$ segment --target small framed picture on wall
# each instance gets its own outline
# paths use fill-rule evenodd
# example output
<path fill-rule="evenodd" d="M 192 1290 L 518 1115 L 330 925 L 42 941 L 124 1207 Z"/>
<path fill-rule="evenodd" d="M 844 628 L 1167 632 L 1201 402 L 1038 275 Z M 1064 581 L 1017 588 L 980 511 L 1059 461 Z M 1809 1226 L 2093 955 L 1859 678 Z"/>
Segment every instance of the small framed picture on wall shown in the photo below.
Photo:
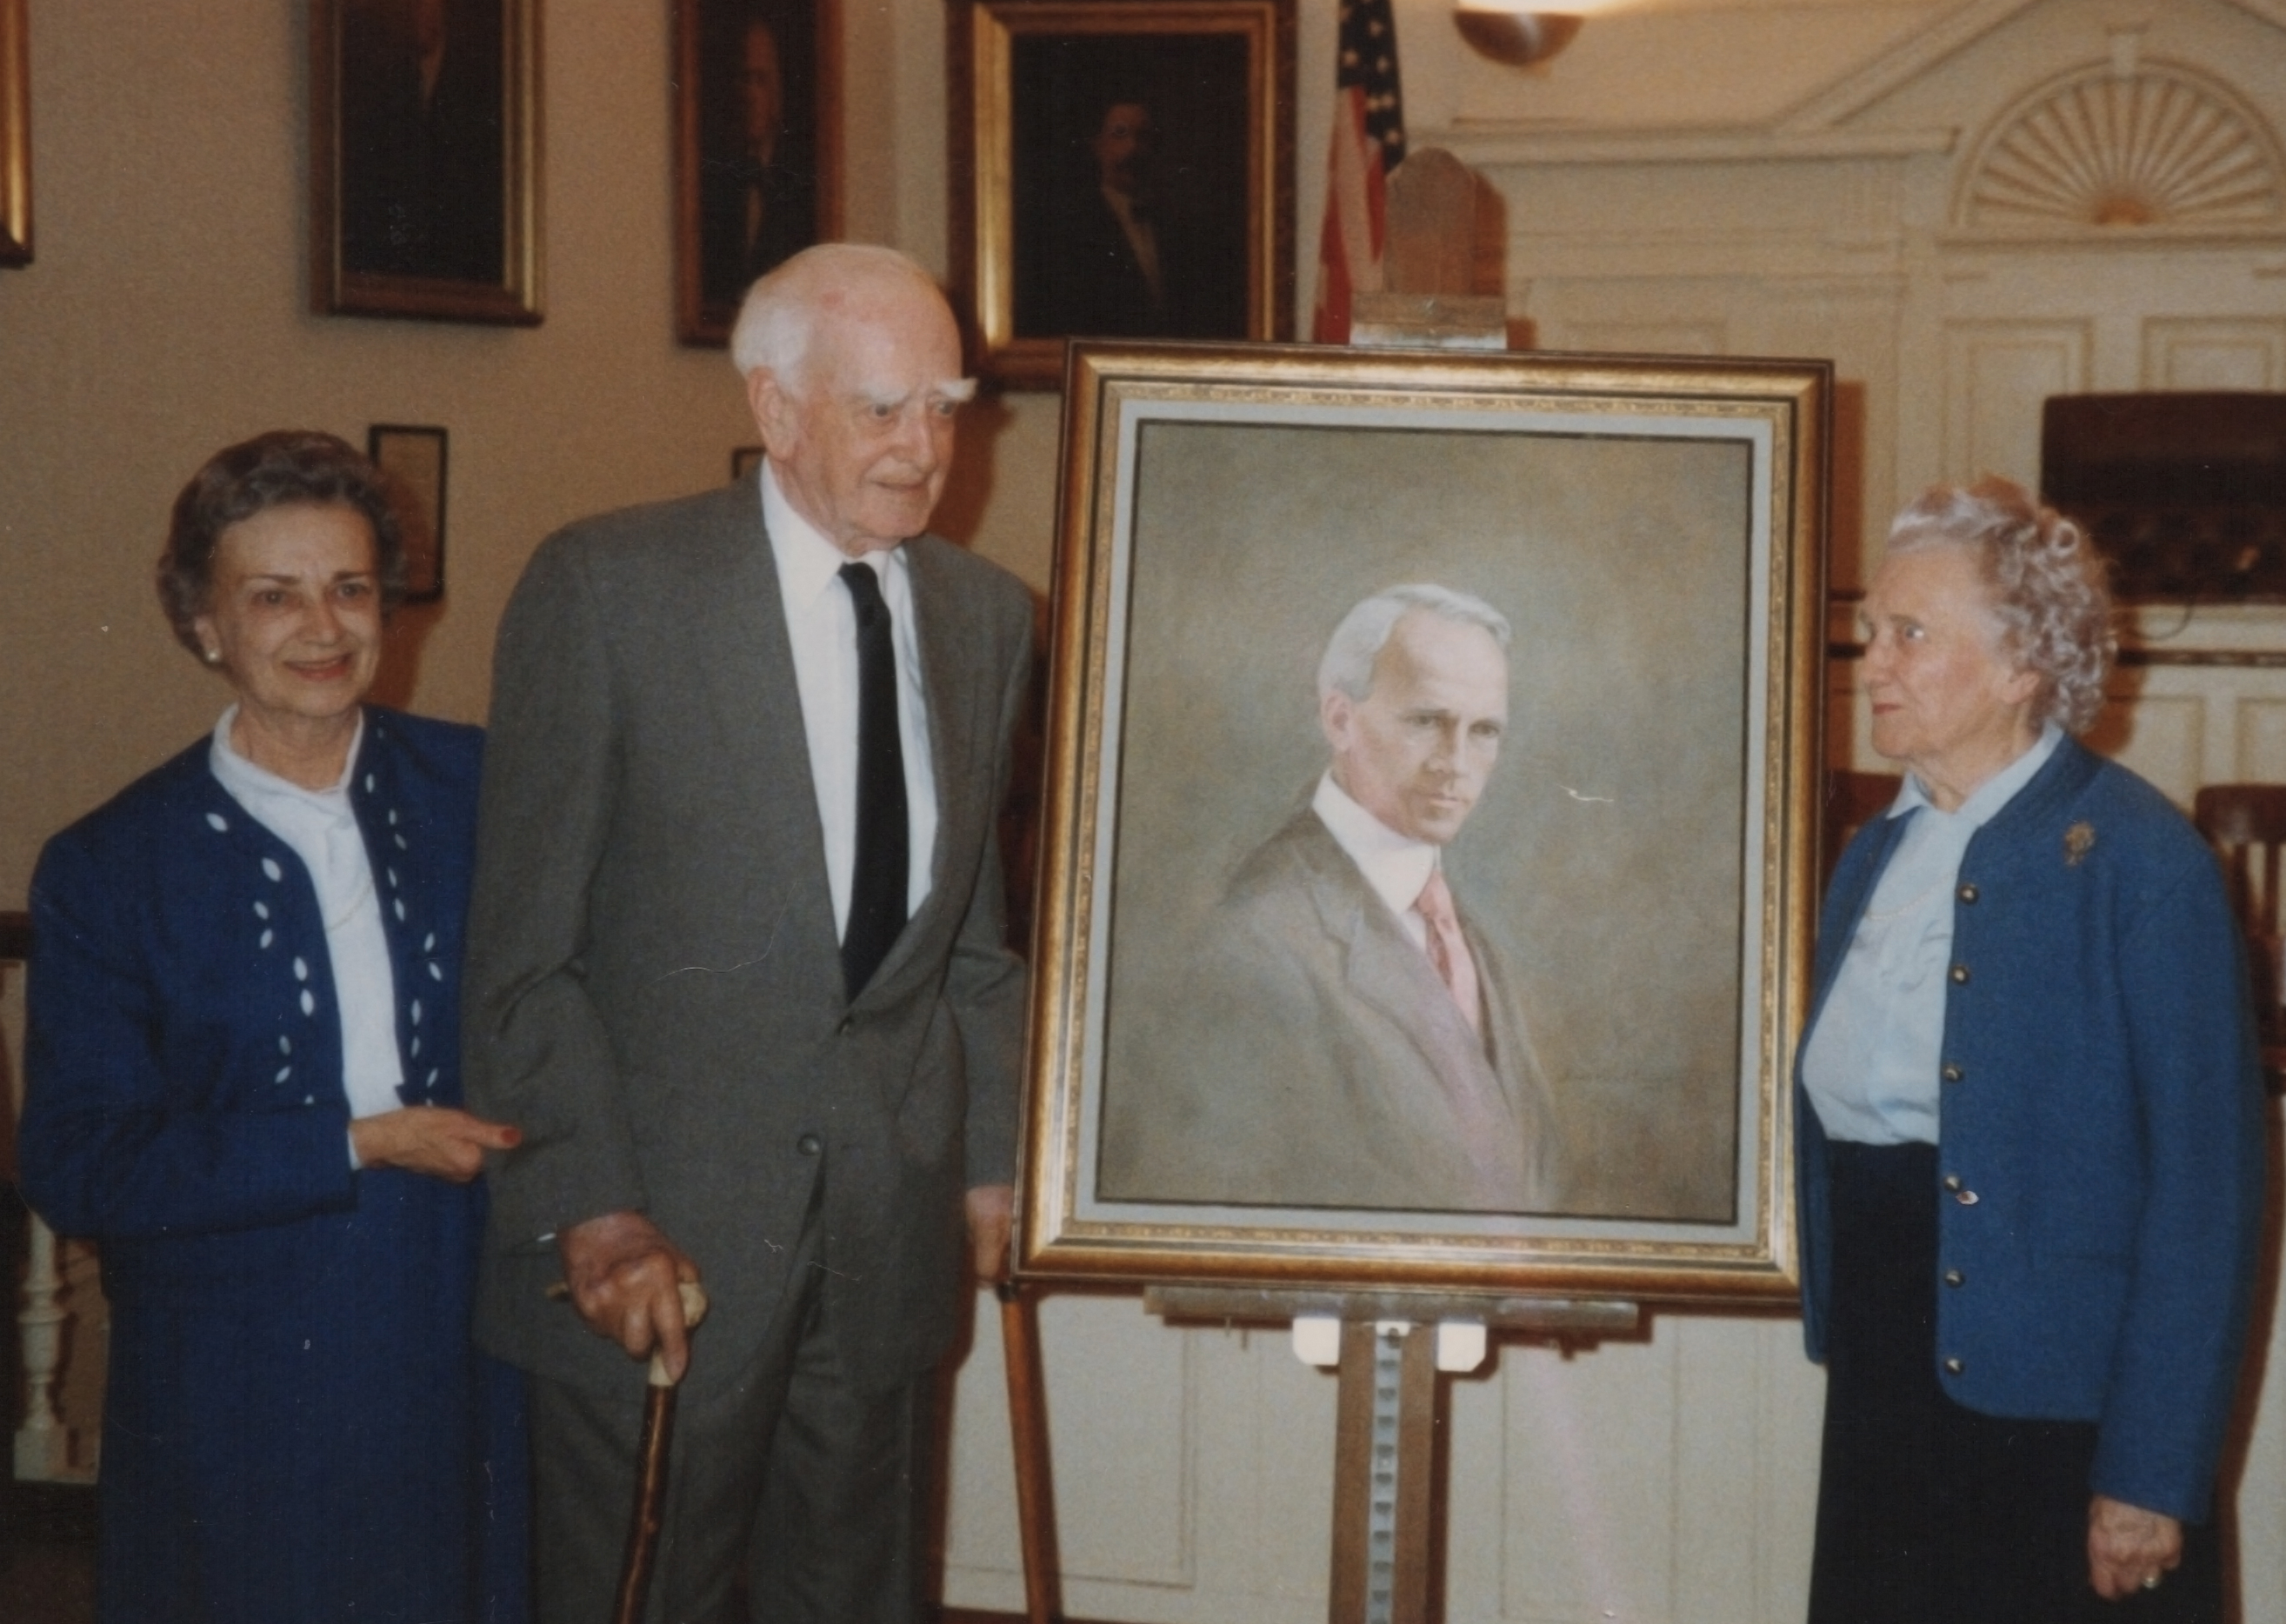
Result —
<path fill-rule="evenodd" d="M 427 603 L 439 601 L 444 594 L 447 432 L 440 427 L 374 423 L 368 430 L 367 455 L 394 483 L 399 501 L 407 570 L 406 602 Z"/>

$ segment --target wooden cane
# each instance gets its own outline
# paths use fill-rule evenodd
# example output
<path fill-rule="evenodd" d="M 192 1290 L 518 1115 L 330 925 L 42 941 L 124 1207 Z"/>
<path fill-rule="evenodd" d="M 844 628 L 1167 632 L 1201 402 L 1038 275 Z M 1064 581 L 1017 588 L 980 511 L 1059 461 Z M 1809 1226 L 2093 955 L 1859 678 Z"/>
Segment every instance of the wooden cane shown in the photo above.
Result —
<path fill-rule="evenodd" d="M 999 1303 L 1015 1470 L 1027 1624 L 1055 1624 L 1060 1614 L 1050 1469 L 1043 1409 L 1040 1369 L 1030 1312 L 1020 1283 L 1012 1279 L 999 1281 L 994 1289 Z"/>
<path fill-rule="evenodd" d="M 670 1450 L 678 1387 L 666 1370 L 662 1352 L 655 1351 L 650 1360 L 645 1407 L 638 1450 L 635 1504 L 613 1615 L 614 1624 L 640 1624 L 656 1557 L 663 1520 Z M 679 1290 L 686 1328 L 696 1328 L 706 1313 L 706 1296 L 696 1281 L 680 1281 Z"/>

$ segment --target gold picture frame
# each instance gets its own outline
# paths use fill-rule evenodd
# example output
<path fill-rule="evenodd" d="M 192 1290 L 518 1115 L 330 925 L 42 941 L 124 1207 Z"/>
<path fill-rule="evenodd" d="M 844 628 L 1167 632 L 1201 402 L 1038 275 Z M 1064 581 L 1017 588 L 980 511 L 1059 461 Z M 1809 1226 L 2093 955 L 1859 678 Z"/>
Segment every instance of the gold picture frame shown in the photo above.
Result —
<path fill-rule="evenodd" d="M 951 27 L 954 264 L 979 373 L 1013 388 L 1054 388 L 1061 375 L 1064 343 L 1069 335 L 1263 341 L 1290 336 L 1294 312 L 1294 0 L 957 0 Z"/>
<path fill-rule="evenodd" d="M 725 345 L 746 288 L 755 278 L 803 247 L 839 239 L 842 230 L 842 122 L 840 22 L 837 0 L 675 0 L 675 238 L 677 337 L 685 344 Z"/>
<path fill-rule="evenodd" d="M 317 312 L 532 326 L 542 320 L 540 0 L 311 0 L 311 305 Z"/>
<path fill-rule="evenodd" d="M 0 0 L 0 267 L 28 264 L 32 258 L 32 227 L 28 20 L 28 0 Z"/>
<path fill-rule="evenodd" d="M 1021 1165 L 1020 1269 L 1033 1277 L 1685 1300 L 1788 1297 L 1798 1285 L 1792 1218 L 1791 1047 L 1809 989 L 1823 695 L 1823 556 L 1832 376 L 1828 362 L 1074 343 L 1068 372 L 1029 1093 Z M 1420 940 L 1384 950 L 1404 921 L 1368 895 L 1319 816 L 1334 734 L 1318 660 L 1347 611 L 1404 582 L 1448 588 L 1512 629 L 1491 689 L 1508 705 L 1496 768 L 1432 836 L 1482 982 L 1482 1038 L 1466 1034 Z M 1415 1073 L 1438 1044 L 1495 1076 L 1494 1117 L 1450 1106 L 1459 1069 Z M 1489 651 L 1495 633 L 1465 619 L 1439 632 Z"/>

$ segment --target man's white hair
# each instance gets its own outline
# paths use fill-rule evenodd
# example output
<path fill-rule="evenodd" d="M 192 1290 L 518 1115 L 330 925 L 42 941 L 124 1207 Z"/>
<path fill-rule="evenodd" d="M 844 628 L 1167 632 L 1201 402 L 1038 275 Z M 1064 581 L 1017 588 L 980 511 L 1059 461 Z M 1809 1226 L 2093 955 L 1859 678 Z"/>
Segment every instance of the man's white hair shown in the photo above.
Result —
<path fill-rule="evenodd" d="M 1363 701 L 1370 691 L 1374 664 L 1403 615 L 1417 610 L 1453 623 L 1478 627 L 1488 633 L 1504 651 L 1513 637 L 1510 624 L 1497 610 L 1476 596 L 1433 584 L 1417 583 L 1391 587 L 1359 603 L 1344 616 L 1328 641 L 1318 671 L 1318 690 L 1321 700 L 1337 690 L 1355 701 Z"/>
<path fill-rule="evenodd" d="M 743 377 L 767 367 L 789 389 L 798 388 L 818 323 L 821 290 L 857 281 L 898 278 L 909 280 L 942 296 L 937 282 L 923 266 L 896 249 L 873 244 L 827 243 L 803 249 L 755 281 L 745 296 L 730 339 L 732 362 Z"/>

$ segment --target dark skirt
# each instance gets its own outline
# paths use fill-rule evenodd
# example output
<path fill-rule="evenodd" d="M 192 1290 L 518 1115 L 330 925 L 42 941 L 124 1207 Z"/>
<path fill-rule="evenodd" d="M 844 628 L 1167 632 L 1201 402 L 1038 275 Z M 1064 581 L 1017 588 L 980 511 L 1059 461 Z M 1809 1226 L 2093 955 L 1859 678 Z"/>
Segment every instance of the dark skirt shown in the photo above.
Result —
<path fill-rule="evenodd" d="M 2086 1536 L 2097 1426 L 2092 1422 L 2030 1421 L 1984 1415 L 1951 1401 L 1935 1378 L 1937 1170 L 1935 1146 L 1874 1147 L 1835 1141 L 1829 1144 L 1833 1258 L 1827 1345 L 1828 1384 L 1809 1614 L 1810 1624 L 2220 1624 L 2223 1615 L 2220 1555 L 2211 1526 L 2186 1525 L 2184 1561 L 2157 1589 L 2112 1604 L 2097 1597 L 2087 1577 Z"/>

